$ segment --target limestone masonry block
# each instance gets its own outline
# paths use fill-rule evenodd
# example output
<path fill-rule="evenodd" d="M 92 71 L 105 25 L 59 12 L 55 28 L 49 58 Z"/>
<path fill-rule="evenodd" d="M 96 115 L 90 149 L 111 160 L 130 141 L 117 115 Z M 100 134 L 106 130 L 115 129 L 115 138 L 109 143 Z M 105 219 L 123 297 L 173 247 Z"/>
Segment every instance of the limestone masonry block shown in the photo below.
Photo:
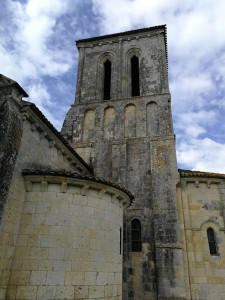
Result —
<path fill-rule="evenodd" d="M 113 288 L 115 284 L 119 287 L 115 297 L 119 295 L 122 285 L 122 256 L 119 246 L 122 223 L 123 208 L 120 204 L 124 196 L 122 191 L 115 195 L 115 188 L 111 191 L 100 194 L 98 184 L 93 189 L 89 187 L 87 194 L 81 196 L 82 186 L 76 184 L 76 178 L 69 186 L 66 192 L 60 190 L 58 182 L 54 183 L 48 181 L 44 192 L 38 181 L 43 182 L 43 177 L 32 178 L 36 183 L 31 185 L 31 190 L 27 192 L 21 218 L 21 226 L 18 234 L 13 257 L 10 276 L 8 294 L 10 299 L 95 299 L 102 298 L 106 299 L 114 297 L 113 293 L 105 295 L 105 286 Z M 102 207 L 102 202 L 108 203 Z M 114 194 L 114 201 L 111 200 Z"/>

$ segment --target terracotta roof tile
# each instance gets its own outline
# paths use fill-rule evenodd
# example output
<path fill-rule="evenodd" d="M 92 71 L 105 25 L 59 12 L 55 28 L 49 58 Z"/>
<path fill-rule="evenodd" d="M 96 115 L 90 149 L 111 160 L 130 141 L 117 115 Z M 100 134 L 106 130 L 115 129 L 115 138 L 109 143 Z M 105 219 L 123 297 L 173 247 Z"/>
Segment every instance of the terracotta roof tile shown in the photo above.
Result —
<path fill-rule="evenodd" d="M 183 178 L 186 177 L 197 177 L 214 178 L 225 178 L 225 174 L 216 173 L 208 172 L 196 171 L 186 170 L 178 169 L 179 172 L 181 177 Z"/>

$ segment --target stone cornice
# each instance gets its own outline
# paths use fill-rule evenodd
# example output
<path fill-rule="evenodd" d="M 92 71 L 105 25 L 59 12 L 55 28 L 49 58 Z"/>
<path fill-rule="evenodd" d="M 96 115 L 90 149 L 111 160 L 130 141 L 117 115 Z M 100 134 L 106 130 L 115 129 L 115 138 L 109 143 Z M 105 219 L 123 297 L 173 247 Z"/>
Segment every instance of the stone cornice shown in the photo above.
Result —
<path fill-rule="evenodd" d="M 54 171 L 45 174 L 41 171 L 36 171 L 36 172 L 29 170 L 23 170 L 23 172 L 25 183 L 25 188 L 27 192 L 31 192 L 33 189 L 33 183 L 41 183 L 41 188 L 40 186 L 41 191 L 47 191 L 48 184 L 61 184 L 60 191 L 61 192 L 66 194 L 68 185 L 80 186 L 81 190 L 80 194 L 84 196 L 88 196 L 89 189 L 93 189 L 99 191 L 99 198 L 103 198 L 106 192 L 112 196 L 112 201 L 116 201 L 114 200 L 117 199 L 122 202 L 124 208 L 126 208 L 130 205 L 134 198 L 132 194 L 127 190 L 121 186 L 115 183 L 95 177 L 85 175 L 81 176 L 80 174 L 70 173 L 72 174 Z"/>

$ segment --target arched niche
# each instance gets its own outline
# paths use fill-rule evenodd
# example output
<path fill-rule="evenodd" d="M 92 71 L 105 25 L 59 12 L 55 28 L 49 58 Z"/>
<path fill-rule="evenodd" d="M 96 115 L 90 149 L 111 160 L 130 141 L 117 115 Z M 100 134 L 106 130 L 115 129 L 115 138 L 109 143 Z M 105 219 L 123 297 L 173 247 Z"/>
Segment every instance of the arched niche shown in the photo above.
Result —
<path fill-rule="evenodd" d="M 127 80 L 126 81 L 127 89 L 127 93 L 126 97 L 133 97 L 140 96 L 141 92 L 140 70 L 140 68 L 141 50 L 138 48 L 132 48 L 127 51 L 126 56 L 126 66 L 127 64 L 126 72 L 126 76 Z"/>
<path fill-rule="evenodd" d="M 124 129 L 125 137 L 135 137 L 136 135 L 136 109 L 135 105 L 131 104 L 130 104 L 125 107 L 124 118 Z"/>
<path fill-rule="evenodd" d="M 148 136 L 153 135 L 157 135 L 158 133 L 159 122 L 158 117 L 158 107 L 157 103 L 152 101 L 153 102 L 148 103 L 147 106 L 147 134 Z"/>
<path fill-rule="evenodd" d="M 106 53 L 101 54 L 99 58 L 98 59 L 97 78 L 97 82 L 96 97 L 98 101 L 107 100 L 109 100 L 113 98 L 113 92 L 112 87 L 114 78 L 113 74 L 114 64 L 114 54 L 110 52 L 106 52 Z"/>
<path fill-rule="evenodd" d="M 93 110 L 87 110 L 84 115 L 83 126 L 83 141 L 86 142 L 92 140 L 93 140 L 94 135 L 95 119 L 95 111 Z"/>
<path fill-rule="evenodd" d="M 115 123 L 115 111 L 114 107 L 109 107 L 105 109 L 104 116 L 104 139 L 110 139 L 114 137 Z"/>

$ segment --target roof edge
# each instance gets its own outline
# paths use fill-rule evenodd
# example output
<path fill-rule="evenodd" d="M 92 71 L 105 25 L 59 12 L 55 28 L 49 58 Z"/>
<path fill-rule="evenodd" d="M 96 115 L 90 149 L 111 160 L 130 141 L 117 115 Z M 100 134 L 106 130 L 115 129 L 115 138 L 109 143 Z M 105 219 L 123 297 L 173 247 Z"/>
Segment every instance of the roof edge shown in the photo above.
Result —
<path fill-rule="evenodd" d="M 35 169 L 31 168 L 33 169 L 23 169 L 21 173 L 25 176 L 37 175 L 48 176 L 58 176 L 63 177 L 72 178 L 90 181 L 93 181 L 97 183 L 104 184 L 117 189 L 123 192 L 129 197 L 131 202 L 130 204 L 132 204 L 134 200 L 134 196 L 128 189 L 121 185 L 109 179 L 104 179 L 97 176 L 92 175 L 82 174 L 75 172 L 70 172 L 65 170 L 53 169 Z"/>
<path fill-rule="evenodd" d="M 218 178 L 225 179 L 225 174 L 215 173 L 210 172 L 196 171 L 188 170 L 178 169 L 179 174 L 180 172 L 180 176 L 181 178 L 190 177 L 194 177 L 211 178 Z"/>
<path fill-rule="evenodd" d="M 41 120 L 55 135 L 68 149 L 92 175 L 94 172 L 93 168 L 88 165 L 74 149 L 65 139 L 61 134 L 51 123 L 43 114 L 37 107 L 34 103 L 23 100 L 22 101 L 23 105 L 21 111 L 25 110 L 28 108 L 30 108 Z"/>
<path fill-rule="evenodd" d="M 6 88 L 12 86 L 14 86 L 22 93 L 23 97 L 27 97 L 25 98 L 29 97 L 29 96 L 23 88 L 14 80 L 2 74 L 0 74 L 0 77 L 4 78 L 9 82 L 5 84 L 0 86 L 1 89 Z"/>
<path fill-rule="evenodd" d="M 130 34 L 134 34 L 146 32 L 155 30 L 160 29 L 164 29 L 166 32 L 166 24 L 162 25 L 161 25 L 150 27 L 142 28 L 128 31 L 117 33 L 105 35 L 88 38 L 84 39 L 76 40 L 76 45 L 81 42 L 88 42 L 100 40 L 104 39 L 117 37 L 121 36 L 125 36 Z"/>

